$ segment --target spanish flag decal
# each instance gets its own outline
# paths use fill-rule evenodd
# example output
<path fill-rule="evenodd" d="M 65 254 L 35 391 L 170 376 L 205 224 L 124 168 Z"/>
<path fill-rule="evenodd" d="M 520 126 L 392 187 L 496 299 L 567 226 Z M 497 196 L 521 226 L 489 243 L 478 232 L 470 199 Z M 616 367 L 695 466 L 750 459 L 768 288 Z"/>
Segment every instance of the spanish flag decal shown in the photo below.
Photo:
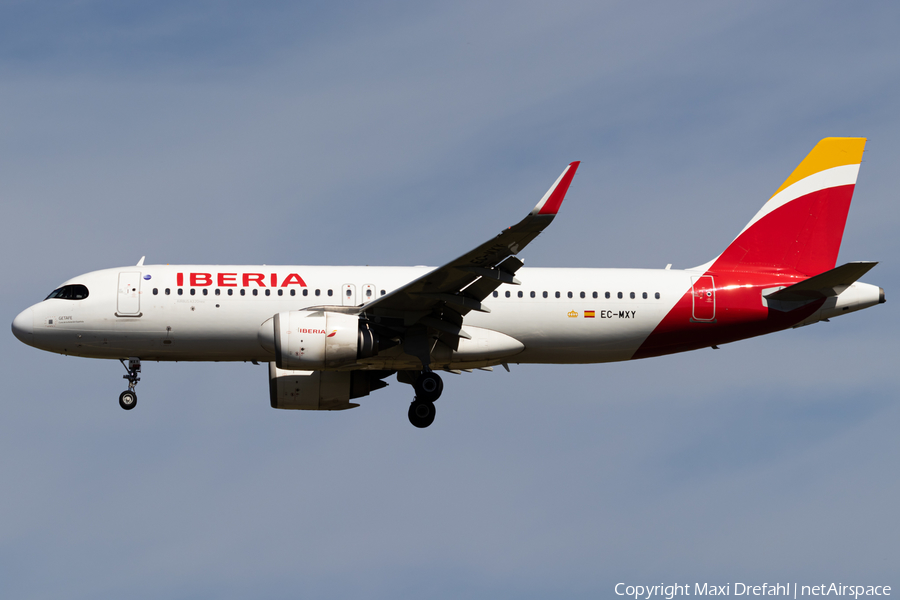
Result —
<path fill-rule="evenodd" d="M 595 311 L 593 310 L 588 310 L 584 311 L 584 318 L 595 318 Z"/>

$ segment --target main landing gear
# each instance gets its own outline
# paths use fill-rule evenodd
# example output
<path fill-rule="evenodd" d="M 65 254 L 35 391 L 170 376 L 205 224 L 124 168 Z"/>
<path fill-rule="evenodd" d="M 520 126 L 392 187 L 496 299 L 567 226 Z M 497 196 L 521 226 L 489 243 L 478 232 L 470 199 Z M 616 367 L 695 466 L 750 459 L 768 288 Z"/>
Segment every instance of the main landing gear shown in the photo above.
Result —
<path fill-rule="evenodd" d="M 127 367 L 124 360 L 120 359 L 120 361 L 125 368 L 128 374 L 122 377 L 128 381 L 128 389 L 120 394 L 119 399 L 119 403 L 122 409 L 127 410 L 131 410 L 136 406 L 137 400 L 137 396 L 134 390 L 137 384 L 140 380 L 139 374 L 141 370 L 141 363 L 139 358 L 129 358 Z"/>
<path fill-rule="evenodd" d="M 409 408 L 408 415 L 409 420 L 412 425 L 418 428 L 426 428 L 432 424 L 436 415 L 436 409 L 434 403 L 416 398 L 411 404 Z"/>
<path fill-rule="evenodd" d="M 411 424 L 418 428 L 426 428 L 432 424 L 436 415 L 434 403 L 441 395 L 443 388 L 443 383 L 440 376 L 429 370 L 422 372 L 413 384 L 416 396 L 409 408 L 408 417 Z"/>

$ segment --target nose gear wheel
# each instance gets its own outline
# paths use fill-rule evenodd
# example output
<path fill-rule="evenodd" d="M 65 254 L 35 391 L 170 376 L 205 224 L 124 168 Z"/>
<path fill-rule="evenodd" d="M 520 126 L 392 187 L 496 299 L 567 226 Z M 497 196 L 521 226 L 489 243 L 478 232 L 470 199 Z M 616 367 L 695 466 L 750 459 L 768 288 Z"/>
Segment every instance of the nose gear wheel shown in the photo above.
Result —
<path fill-rule="evenodd" d="M 119 403 L 121 408 L 125 410 L 130 410 L 135 407 L 137 402 L 137 396 L 133 391 L 127 390 L 120 394 L 119 399 Z"/>
<path fill-rule="evenodd" d="M 119 399 L 120 407 L 126 410 L 131 410 L 136 406 L 137 400 L 137 396 L 134 390 L 137 384 L 140 380 L 141 364 L 140 359 L 132 357 L 128 359 L 127 366 L 123 359 L 119 360 L 128 373 L 122 377 L 128 381 L 128 389 L 120 394 Z"/>

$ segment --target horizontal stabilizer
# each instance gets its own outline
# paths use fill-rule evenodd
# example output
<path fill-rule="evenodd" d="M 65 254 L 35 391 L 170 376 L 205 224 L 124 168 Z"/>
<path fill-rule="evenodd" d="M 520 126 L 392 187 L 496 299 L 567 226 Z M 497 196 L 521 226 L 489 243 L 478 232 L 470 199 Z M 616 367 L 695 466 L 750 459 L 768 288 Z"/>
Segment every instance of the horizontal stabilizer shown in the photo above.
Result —
<path fill-rule="evenodd" d="M 800 302 L 805 303 L 840 294 L 875 266 L 878 262 L 851 262 L 822 273 L 793 285 L 765 295 L 765 299 L 791 303 Z"/>

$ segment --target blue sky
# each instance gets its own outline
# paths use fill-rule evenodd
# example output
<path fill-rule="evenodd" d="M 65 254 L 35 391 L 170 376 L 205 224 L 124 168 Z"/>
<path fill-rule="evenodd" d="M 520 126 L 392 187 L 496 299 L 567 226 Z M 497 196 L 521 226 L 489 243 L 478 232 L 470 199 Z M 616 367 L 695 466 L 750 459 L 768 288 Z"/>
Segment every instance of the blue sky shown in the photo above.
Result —
<path fill-rule="evenodd" d="M 832 135 L 869 137 L 839 261 L 882 260 L 864 279 L 885 288 L 889 303 L 827 323 L 695 353 L 623 364 L 576 366 L 512 366 L 513 370 L 448 377 L 435 426 L 418 432 L 405 421 L 411 389 L 395 382 L 347 413 L 290 413 L 269 409 L 265 368 L 241 364 L 145 364 L 139 409 L 127 414 L 115 405 L 123 384 L 118 363 L 42 354 L 7 335 L 0 343 L 5 391 L 0 425 L 0 592 L 15 598 L 343 597 L 611 598 L 615 582 L 849 582 L 898 586 L 896 563 L 898 469 L 897 285 L 896 165 L 900 157 L 898 7 L 890 3 L 530 3 L 382 4 L 11 2 L 0 5 L 0 240 L 7 283 L 0 296 L 8 320 L 73 275 L 100 268 L 147 263 L 439 264 L 475 246 L 525 215 L 570 160 L 584 161 L 558 220 L 521 255 L 530 266 L 690 267 L 719 253 L 820 138 Z"/>

